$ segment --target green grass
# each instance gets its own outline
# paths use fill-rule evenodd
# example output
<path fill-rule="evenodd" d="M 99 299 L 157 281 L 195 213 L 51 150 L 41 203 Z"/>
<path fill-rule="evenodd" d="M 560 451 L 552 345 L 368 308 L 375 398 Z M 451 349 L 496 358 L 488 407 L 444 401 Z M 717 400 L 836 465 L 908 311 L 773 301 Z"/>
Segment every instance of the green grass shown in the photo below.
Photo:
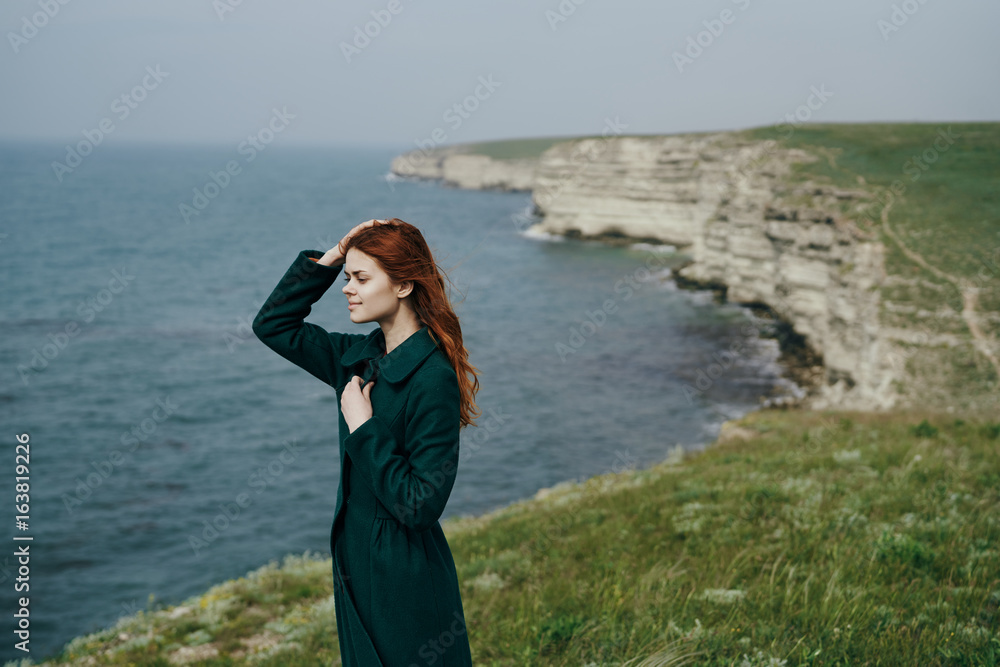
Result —
<path fill-rule="evenodd" d="M 848 188 L 859 188 L 858 175 L 880 194 L 873 203 L 851 216 L 868 227 L 877 226 L 884 202 L 894 200 L 889 219 L 909 247 L 939 269 L 972 282 L 983 282 L 987 288 L 980 298 L 984 311 L 1000 312 L 1000 130 L 1000 123 L 822 124 L 797 126 L 787 139 L 788 130 L 775 127 L 758 128 L 745 133 L 754 139 L 777 140 L 785 146 L 806 149 L 819 155 L 828 150 L 835 159 L 835 166 L 824 159 L 797 168 L 798 179 L 824 180 Z M 888 257 L 888 273 L 921 277 L 937 283 L 940 279 L 915 265 L 898 251 Z M 941 139 L 942 151 L 934 146 L 940 132 L 949 130 L 956 137 L 951 145 Z M 934 161 L 924 162 L 926 171 L 913 160 L 927 154 Z M 992 276 L 984 281 L 980 270 L 992 268 Z M 904 191 L 898 196 L 890 191 L 894 183 Z M 951 298 L 951 305 L 960 307 L 960 302 Z"/>
<path fill-rule="evenodd" d="M 599 139 L 611 137 L 653 138 L 665 135 L 635 134 L 608 134 L 598 134 L 592 135 L 509 139 L 485 142 L 458 144 L 453 146 L 462 152 L 488 156 L 497 160 L 510 159 L 527 159 L 540 157 L 543 152 L 556 144 L 580 141 L 586 139 Z M 696 137 L 707 133 L 683 133 L 683 136 Z"/>
<path fill-rule="evenodd" d="M 522 159 L 529 159 L 538 158 L 545 150 L 558 143 L 573 139 L 573 137 L 539 137 L 460 144 L 455 146 L 460 152 L 487 156 L 497 160 Z"/>
<path fill-rule="evenodd" d="M 699 452 L 643 470 L 604 475 L 579 484 L 560 485 L 541 498 L 518 503 L 483 517 L 455 519 L 444 523 L 459 571 L 475 665 L 638 665 L 641 660 L 663 665 L 997 665 L 1000 661 L 1000 458 L 1000 424 L 935 415 L 762 411 L 743 417 L 729 436 Z M 197 664 L 226 665 L 248 663 L 246 640 L 262 648 L 254 665 L 328 665 L 338 661 L 329 560 L 305 555 L 225 583 L 181 605 L 189 610 L 151 609 L 121 621 L 117 628 L 73 641 L 55 665 L 94 655 L 97 664 L 167 664 L 168 654 L 182 646 L 213 647 L 217 654 Z"/>

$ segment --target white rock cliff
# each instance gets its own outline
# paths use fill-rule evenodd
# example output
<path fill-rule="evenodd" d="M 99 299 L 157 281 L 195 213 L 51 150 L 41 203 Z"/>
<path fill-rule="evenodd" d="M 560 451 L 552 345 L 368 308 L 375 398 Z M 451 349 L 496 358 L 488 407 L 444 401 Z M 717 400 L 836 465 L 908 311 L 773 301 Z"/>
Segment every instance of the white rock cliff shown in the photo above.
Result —
<path fill-rule="evenodd" d="M 862 189 L 850 192 L 807 183 L 798 184 L 789 176 L 793 163 L 817 159 L 803 152 L 781 148 L 775 143 L 747 139 L 740 132 L 664 136 L 589 138 L 559 142 L 534 159 L 511 161 L 447 150 L 398 156 L 391 167 L 399 175 L 439 179 L 448 185 L 473 188 L 530 189 L 536 211 L 544 217 L 534 230 L 582 238 L 626 238 L 673 244 L 694 260 L 675 274 L 679 285 L 713 287 L 732 302 L 766 306 L 803 338 L 809 351 L 821 358 L 820 378 L 803 402 L 804 407 L 868 410 L 892 409 L 900 402 L 895 386 L 904 370 L 896 340 L 879 325 L 880 286 L 885 279 L 883 244 L 857 228 L 841 211 L 865 203 L 870 196 Z"/>

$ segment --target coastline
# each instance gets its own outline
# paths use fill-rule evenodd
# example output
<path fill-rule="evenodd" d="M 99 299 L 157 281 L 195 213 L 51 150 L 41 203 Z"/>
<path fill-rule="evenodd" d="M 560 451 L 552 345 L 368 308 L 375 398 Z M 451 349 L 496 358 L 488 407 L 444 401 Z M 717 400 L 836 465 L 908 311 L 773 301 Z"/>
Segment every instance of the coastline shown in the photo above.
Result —
<path fill-rule="evenodd" d="M 939 250 L 932 244 L 917 253 L 912 239 L 955 236 L 945 227 L 989 218 L 988 201 L 971 197 L 949 206 L 898 178 L 906 156 L 937 136 L 939 123 L 780 125 L 728 132 L 521 139 L 454 145 L 404 153 L 393 159 L 389 170 L 394 177 L 436 181 L 446 188 L 531 191 L 532 211 L 511 217 L 519 231 L 618 245 L 639 243 L 670 244 L 692 259 L 672 275 L 680 289 L 711 289 L 719 303 L 741 304 L 773 320 L 788 376 L 806 391 L 800 408 L 891 411 L 946 406 L 953 411 L 987 415 L 998 408 L 994 395 L 1000 384 L 1000 340 L 984 332 L 1000 321 L 1000 244 L 982 228 L 975 243 L 949 250 L 957 259 L 940 271 L 927 253 Z M 955 123 L 956 133 L 968 141 L 951 147 L 939 178 L 977 193 L 990 187 L 969 160 L 991 142 L 1000 142 L 1000 123 Z M 996 246 L 978 273 L 960 258 Z M 960 291 L 965 304 L 957 309 L 947 291 Z M 871 150 L 883 145 L 878 162 L 870 159 Z M 896 229 L 913 226 L 905 238 Z M 965 329 L 956 333 L 953 319 Z"/>

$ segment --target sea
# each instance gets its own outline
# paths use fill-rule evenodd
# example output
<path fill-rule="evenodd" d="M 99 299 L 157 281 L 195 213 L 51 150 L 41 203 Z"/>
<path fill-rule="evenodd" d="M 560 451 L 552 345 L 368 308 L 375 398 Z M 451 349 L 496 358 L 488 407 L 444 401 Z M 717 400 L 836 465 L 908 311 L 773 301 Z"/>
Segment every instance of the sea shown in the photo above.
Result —
<path fill-rule="evenodd" d="M 678 289 L 671 272 L 690 258 L 671 246 L 617 246 L 532 233 L 531 193 L 465 190 L 392 176 L 388 165 L 406 146 L 283 147 L 276 142 L 252 156 L 231 146 L 99 144 L 86 155 L 68 156 L 65 144 L 14 142 L 0 145 L 0 412 L 6 548 L 0 549 L 0 660 L 26 657 L 15 630 L 26 629 L 35 662 L 53 654 L 73 637 L 111 626 L 122 616 L 156 606 L 173 605 L 288 554 L 327 554 L 339 478 L 337 405 L 334 390 L 265 347 L 249 329 L 254 316 L 301 249 L 327 250 L 360 221 L 396 217 L 420 227 L 442 269 L 480 385 L 478 426 L 463 429 L 457 480 L 442 518 L 489 512 L 559 483 L 658 463 L 674 452 L 697 450 L 714 441 L 722 422 L 761 408 L 762 397 L 796 394 L 797 388 L 783 376 L 776 340 L 758 335 L 755 316 L 744 307 L 718 303 L 710 292 Z M 332 331 L 368 333 L 378 324 L 352 324 L 339 283 L 315 304 L 307 320 Z"/>

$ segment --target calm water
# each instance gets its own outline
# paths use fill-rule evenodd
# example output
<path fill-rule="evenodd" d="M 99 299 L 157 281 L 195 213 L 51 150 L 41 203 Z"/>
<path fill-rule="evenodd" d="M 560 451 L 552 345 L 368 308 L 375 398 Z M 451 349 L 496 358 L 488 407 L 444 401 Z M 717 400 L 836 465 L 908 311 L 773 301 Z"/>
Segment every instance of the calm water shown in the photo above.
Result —
<path fill-rule="evenodd" d="M 8 546 L 0 560 L 4 637 L 13 637 L 14 535 L 31 535 L 30 607 L 32 656 L 38 660 L 79 634 L 99 629 L 155 600 L 170 605 L 289 553 L 327 552 L 338 481 L 337 410 L 333 390 L 263 346 L 248 329 L 254 315 L 300 249 L 332 247 L 353 225 L 371 218 L 399 217 L 420 227 L 449 275 L 471 362 L 481 370 L 477 403 L 485 415 L 501 415 L 500 428 L 464 430 L 459 473 L 445 516 L 482 513 L 563 481 L 661 461 L 675 444 L 695 450 L 713 439 L 721 422 L 757 408 L 758 397 L 781 385 L 774 341 L 748 338 L 744 310 L 714 305 L 708 295 L 682 291 L 643 264 L 653 256 L 665 267 L 682 259 L 644 249 L 530 238 L 516 221 L 530 203 L 529 194 L 464 191 L 385 178 L 390 160 L 399 150 L 269 148 L 250 163 L 233 148 L 99 147 L 59 183 L 50 164 L 66 154 L 62 146 L 8 145 L 0 149 L 0 261 L 4 295 L 0 320 L 0 397 L 9 500 L 14 481 L 14 434 L 30 433 L 30 530 L 15 531 L 12 506 L 7 505 Z M 351 324 L 338 283 L 314 308 L 309 320 L 331 330 L 365 333 L 377 326 Z M 189 540 L 242 492 L 253 500 L 214 540 L 196 550 Z M 743 353 L 701 396 L 684 392 L 735 342 Z M 193 198 L 232 159 L 242 170 L 202 202 Z M 8 638 L 0 646 L 2 659 L 20 656 Z M 204 205 L 186 221 L 179 205 Z"/>

